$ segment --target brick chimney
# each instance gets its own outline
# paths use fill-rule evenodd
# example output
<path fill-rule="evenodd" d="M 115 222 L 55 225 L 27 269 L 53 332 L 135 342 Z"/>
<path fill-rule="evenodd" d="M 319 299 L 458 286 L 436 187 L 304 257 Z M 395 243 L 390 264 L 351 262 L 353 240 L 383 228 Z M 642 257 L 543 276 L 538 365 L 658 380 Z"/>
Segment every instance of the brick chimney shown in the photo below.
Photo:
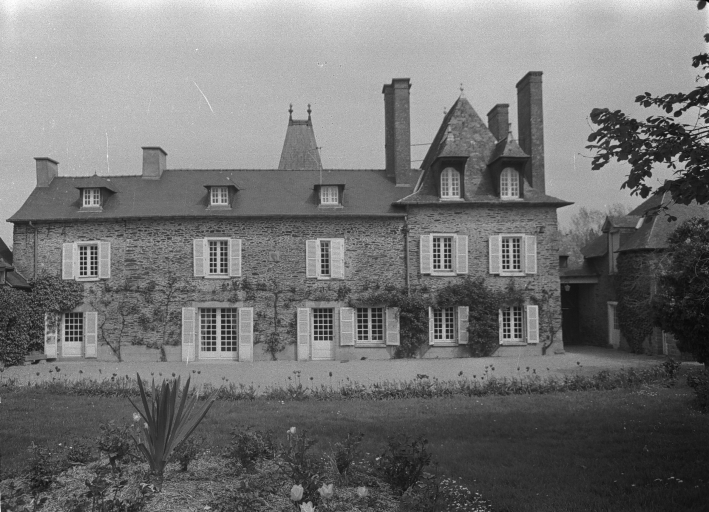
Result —
<path fill-rule="evenodd" d="M 497 104 L 487 113 L 488 121 L 488 128 L 495 137 L 497 141 L 499 141 L 507 137 L 509 132 L 509 104 Z"/>
<path fill-rule="evenodd" d="M 48 187 L 54 178 L 58 176 L 58 162 L 52 159 L 45 157 L 35 157 L 36 165 L 36 169 L 37 187 Z"/>
<path fill-rule="evenodd" d="M 542 71 L 530 71 L 517 83 L 518 109 L 518 144 L 531 157 L 525 168 L 525 177 L 534 189 L 545 194 L 544 147 L 542 90 Z"/>
<path fill-rule="evenodd" d="M 410 82 L 409 78 L 392 79 L 392 83 L 383 86 L 383 90 L 385 105 L 385 139 L 386 171 L 387 177 L 395 179 L 396 185 L 408 185 L 411 166 L 410 108 L 409 96 Z"/>
<path fill-rule="evenodd" d="M 148 179 L 159 179 L 166 166 L 166 158 L 167 154 L 161 147 L 142 147 L 143 153 L 143 158 L 142 177 Z"/>

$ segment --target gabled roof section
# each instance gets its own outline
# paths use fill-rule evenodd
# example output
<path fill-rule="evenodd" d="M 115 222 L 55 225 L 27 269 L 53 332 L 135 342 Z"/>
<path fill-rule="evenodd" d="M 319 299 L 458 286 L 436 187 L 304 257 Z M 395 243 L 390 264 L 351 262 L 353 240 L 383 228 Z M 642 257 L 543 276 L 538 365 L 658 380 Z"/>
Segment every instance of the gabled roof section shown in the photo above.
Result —
<path fill-rule="evenodd" d="M 607 216 L 602 227 L 601 231 L 605 233 L 621 229 L 623 230 L 630 229 L 635 229 L 640 219 L 639 215 L 628 214 L 630 215 L 618 216 Z"/>
<path fill-rule="evenodd" d="M 606 255 L 608 251 L 608 237 L 606 233 L 602 233 L 582 248 L 581 252 L 584 258 L 591 258 L 600 257 Z"/>
<path fill-rule="evenodd" d="M 0 257 L 8 264 L 12 265 L 13 261 L 13 255 L 11 251 L 4 241 L 0 237 Z"/>
<path fill-rule="evenodd" d="M 85 220 L 179 217 L 211 218 L 215 217 L 294 216 L 402 216 L 404 211 L 392 203 L 412 192 L 412 187 L 397 187 L 386 175 L 386 170 L 164 170 L 159 180 L 145 180 L 140 176 L 115 176 L 110 178 L 119 191 L 107 199 L 102 210 L 88 214 L 81 211 L 76 190 L 89 177 L 57 177 L 46 187 L 35 188 L 21 208 L 9 221 L 15 222 L 67 220 Z M 230 209 L 208 209 L 208 191 L 204 184 L 224 183 L 228 177 L 228 182 L 238 183 L 239 191 Z M 343 198 L 343 208 L 326 212 L 318 208 L 319 200 L 313 186 L 320 183 L 345 185 L 347 192 Z"/>
<path fill-rule="evenodd" d="M 312 124 L 310 104 L 308 107 L 308 120 L 294 120 L 292 117 L 293 110 L 291 105 L 289 110 L 290 116 L 279 165 L 278 170 L 306 170 L 321 169 L 322 167 L 319 151 L 316 141 Z"/>
<path fill-rule="evenodd" d="M 87 188 L 104 188 L 110 191 L 115 193 L 117 191 L 113 182 L 112 182 L 110 177 L 103 177 L 95 175 L 93 177 L 87 178 L 81 182 L 80 186 L 75 187 L 80 189 Z"/>
<path fill-rule="evenodd" d="M 489 163 L 490 164 L 501 158 L 509 158 L 522 159 L 529 158 L 529 155 L 523 151 L 516 141 L 512 136 L 511 131 L 506 138 L 499 141 L 496 145 L 490 158 Z"/>

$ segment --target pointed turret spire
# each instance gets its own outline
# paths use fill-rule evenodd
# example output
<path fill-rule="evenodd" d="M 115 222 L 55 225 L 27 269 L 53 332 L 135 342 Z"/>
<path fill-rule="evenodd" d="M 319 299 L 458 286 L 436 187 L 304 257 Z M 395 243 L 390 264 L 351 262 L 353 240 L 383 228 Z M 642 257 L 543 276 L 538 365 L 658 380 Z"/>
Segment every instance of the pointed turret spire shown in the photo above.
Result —
<path fill-rule="evenodd" d="M 308 120 L 294 120 L 292 115 L 293 108 L 291 103 L 289 110 L 289 120 L 279 165 L 279 170 L 316 170 L 322 168 L 321 160 L 312 125 L 311 113 L 312 111 L 310 103 L 307 110 L 308 116 Z"/>

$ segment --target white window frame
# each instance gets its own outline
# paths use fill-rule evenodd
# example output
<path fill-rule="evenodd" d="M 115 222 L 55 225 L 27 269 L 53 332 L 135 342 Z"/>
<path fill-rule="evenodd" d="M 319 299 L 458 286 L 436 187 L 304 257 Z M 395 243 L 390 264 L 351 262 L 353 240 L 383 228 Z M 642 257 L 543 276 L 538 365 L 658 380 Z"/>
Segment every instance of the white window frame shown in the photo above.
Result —
<path fill-rule="evenodd" d="M 336 185 L 320 185 L 320 204 L 327 206 L 336 206 L 340 204 L 339 197 L 339 187 Z"/>
<path fill-rule="evenodd" d="M 375 306 L 373 307 L 360 307 L 354 308 L 354 324 L 355 346 L 385 346 L 387 339 L 387 308 L 383 306 Z M 379 327 L 381 339 L 373 340 L 373 334 L 374 326 L 372 314 L 372 310 L 379 310 L 380 315 L 380 322 Z M 363 340 L 360 336 L 360 312 L 366 311 L 367 316 L 366 323 L 367 338 Z"/>
<path fill-rule="evenodd" d="M 499 309 L 499 340 L 501 345 L 524 345 L 526 335 L 525 320 L 526 318 L 524 306 L 516 305 L 518 306 L 509 306 Z M 510 331 L 514 334 L 507 337 L 505 337 L 504 327 L 506 312 L 510 322 Z M 514 324 L 515 318 L 514 314 L 515 310 L 519 310 L 519 336 L 516 336 L 515 326 Z"/>
<path fill-rule="evenodd" d="M 505 200 L 518 199 L 520 198 L 519 174 L 517 170 L 508 167 L 503 170 L 500 175 L 500 198 Z"/>
<path fill-rule="evenodd" d="M 76 280 L 81 281 L 95 281 L 99 280 L 100 270 L 100 265 L 99 242 L 76 242 Z M 95 269 L 95 274 L 91 274 L 81 275 L 81 257 L 82 249 L 87 250 L 87 268 L 91 269 L 91 248 L 95 248 L 95 258 L 96 262 Z"/>
<path fill-rule="evenodd" d="M 431 235 L 431 275 L 444 276 L 453 276 L 457 275 L 456 269 L 457 247 L 457 235 L 453 234 L 440 234 L 436 233 Z M 447 239 L 450 240 L 450 268 L 446 269 L 435 269 L 436 255 L 436 239 L 441 239 L 440 245 L 443 246 L 443 239 Z M 440 259 L 443 260 L 443 254 L 442 247 L 439 246 Z"/>
<path fill-rule="evenodd" d="M 228 359 L 235 360 L 238 358 L 240 337 L 239 334 L 239 311 L 237 307 L 203 307 L 197 308 L 197 317 L 198 327 L 197 332 L 199 344 L 199 355 L 200 359 Z M 208 310 L 214 310 L 214 317 L 215 323 L 214 327 L 215 347 L 215 351 L 206 351 L 202 348 L 205 342 L 203 328 L 203 316 Z M 231 342 L 233 345 L 233 350 L 221 350 L 224 322 L 226 317 L 225 310 L 231 310 L 233 323 L 232 327 L 235 333 L 234 338 Z"/>
<path fill-rule="evenodd" d="M 82 191 L 82 207 L 87 208 L 94 208 L 101 207 L 101 192 L 100 188 L 83 188 Z"/>
<path fill-rule="evenodd" d="M 447 167 L 441 172 L 440 179 L 440 198 L 443 200 L 461 200 L 461 176 L 459 171 L 451 167 Z"/>
<path fill-rule="evenodd" d="M 230 255 L 229 238 L 225 237 L 216 237 L 212 238 L 206 238 L 205 264 L 204 268 L 205 274 L 205 278 L 213 278 L 222 279 L 230 277 L 229 267 L 231 254 Z M 211 242 L 216 242 L 226 245 L 226 272 L 224 273 L 220 272 L 216 273 L 211 272 L 210 266 Z M 219 260 L 219 266 L 221 266 L 221 260 Z"/>
<path fill-rule="evenodd" d="M 500 234 L 500 276 L 522 276 L 526 275 L 525 270 L 525 266 L 526 262 L 525 257 L 525 234 Z M 503 268 L 503 264 L 505 257 L 504 239 L 517 239 L 519 243 L 519 269 L 510 269 L 506 270 Z M 507 252 L 509 252 L 509 258 L 512 259 L 512 245 L 511 245 Z"/>
<path fill-rule="evenodd" d="M 317 239 L 317 274 L 319 279 L 332 279 L 332 239 Z M 326 262 L 323 256 L 325 247 L 325 243 L 327 246 L 327 255 Z M 323 266 L 327 266 L 327 273 L 323 272 Z"/>
<path fill-rule="evenodd" d="M 433 324 L 432 343 L 434 345 L 453 345 L 457 343 L 457 332 L 458 328 L 457 315 L 457 307 L 452 307 L 436 308 L 431 308 L 431 313 L 433 316 L 431 320 Z M 437 312 L 440 312 L 441 333 L 445 333 L 452 331 L 452 337 L 450 338 L 446 337 L 436 338 L 436 322 Z M 451 317 L 446 315 L 450 309 Z"/>
<path fill-rule="evenodd" d="M 229 206 L 229 187 L 225 186 L 211 186 L 210 189 L 210 206 Z"/>

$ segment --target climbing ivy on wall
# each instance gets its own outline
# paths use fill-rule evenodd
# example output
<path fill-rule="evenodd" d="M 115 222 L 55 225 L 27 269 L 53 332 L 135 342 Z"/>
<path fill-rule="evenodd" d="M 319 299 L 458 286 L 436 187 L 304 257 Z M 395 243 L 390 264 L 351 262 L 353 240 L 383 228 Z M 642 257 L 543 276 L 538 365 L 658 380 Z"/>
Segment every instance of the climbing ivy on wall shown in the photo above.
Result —
<path fill-rule="evenodd" d="M 653 331 L 653 317 L 651 305 L 651 281 L 653 273 L 653 263 L 645 254 L 620 254 L 617 262 L 616 289 L 618 300 L 616 311 L 621 332 L 628 343 L 632 352 L 637 353 L 643 353 L 643 343 Z"/>
<path fill-rule="evenodd" d="M 0 362 L 5 365 L 16 365 L 24 361 L 24 356 L 33 350 L 44 351 L 45 312 L 54 312 L 71 311 L 83 302 L 83 286 L 75 281 L 65 281 L 56 276 L 44 274 L 30 281 L 31 291 L 24 291 L 6 287 L 0 287 Z"/>

